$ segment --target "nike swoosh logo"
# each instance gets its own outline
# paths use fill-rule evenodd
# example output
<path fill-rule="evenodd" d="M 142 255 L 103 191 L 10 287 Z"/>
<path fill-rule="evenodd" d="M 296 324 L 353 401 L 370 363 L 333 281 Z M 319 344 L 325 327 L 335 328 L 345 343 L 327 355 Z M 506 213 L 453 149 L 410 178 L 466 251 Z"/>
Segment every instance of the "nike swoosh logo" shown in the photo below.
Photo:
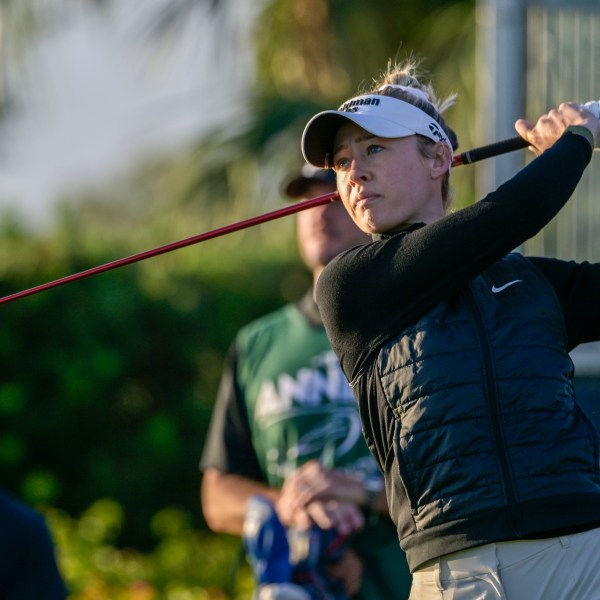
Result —
<path fill-rule="evenodd" d="M 501 286 L 497 287 L 496 286 L 492 286 L 492 291 L 493 293 L 497 293 L 501 292 L 507 288 L 517 283 L 522 282 L 522 280 L 518 279 L 519 280 L 514 280 L 507 283 Z"/>

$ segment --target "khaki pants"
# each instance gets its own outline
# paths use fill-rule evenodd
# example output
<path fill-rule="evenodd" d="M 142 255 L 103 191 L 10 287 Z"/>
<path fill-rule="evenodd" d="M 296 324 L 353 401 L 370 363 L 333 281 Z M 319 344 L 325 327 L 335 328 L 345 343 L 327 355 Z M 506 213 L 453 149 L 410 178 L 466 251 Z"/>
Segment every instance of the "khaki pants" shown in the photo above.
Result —
<path fill-rule="evenodd" d="M 600 528 L 581 533 L 538 540 L 527 540 L 495 543 L 443 556 L 414 572 L 410 600 L 600 600 Z"/>

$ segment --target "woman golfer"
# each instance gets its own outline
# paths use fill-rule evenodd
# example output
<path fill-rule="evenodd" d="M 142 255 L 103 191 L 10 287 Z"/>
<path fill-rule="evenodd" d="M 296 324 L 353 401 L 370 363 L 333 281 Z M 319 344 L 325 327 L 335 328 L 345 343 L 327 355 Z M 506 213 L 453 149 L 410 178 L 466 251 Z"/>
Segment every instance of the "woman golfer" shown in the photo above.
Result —
<path fill-rule="evenodd" d="M 373 235 L 373 242 L 343 253 L 326 267 L 318 281 L 317 298 L 327 331 L 358 402 L 364 435 L 384 474 L 389 508 L 414 576 L 412 599 L 596 599 L 600 597 L 600 440 L 597 432 L 577 403 L 573 388 L 573 366 L 568 353 L 578 344 L 600 339 L 600 265 L 524 256 L 511 251 L 544 227 L 569 199 L 600 140 L 600 121 L 579 104 L 565 103 L 533 122 L 517 120 L 516 131 L 529 142 L 538 157 L 496 191 L 466 209 L 447 214 L 449 170 L 457 139 L 440 114 L 450 102 L 439 102 L 431 86 L 420 82 L 415 63 L 391 67 L 371 90 L 347 101 L 339 109 L 318 113 L 306 126 L 302 142 L 304 156 L 312 165 L 333 167 L 344 206 L 361 229 Z"/>

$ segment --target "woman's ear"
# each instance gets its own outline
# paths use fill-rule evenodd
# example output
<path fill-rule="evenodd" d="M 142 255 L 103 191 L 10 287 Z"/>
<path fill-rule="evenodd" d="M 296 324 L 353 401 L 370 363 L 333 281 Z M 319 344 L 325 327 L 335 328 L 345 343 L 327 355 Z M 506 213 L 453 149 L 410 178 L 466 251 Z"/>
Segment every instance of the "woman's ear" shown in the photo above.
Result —
<path fill-rule="evenodd" d="M 444 175 L 450 170 L 451 164 L 451 152 L 449 146 L 443 142 L 437 142 L 434 147 L 431 175 L 434 179 Z"/>

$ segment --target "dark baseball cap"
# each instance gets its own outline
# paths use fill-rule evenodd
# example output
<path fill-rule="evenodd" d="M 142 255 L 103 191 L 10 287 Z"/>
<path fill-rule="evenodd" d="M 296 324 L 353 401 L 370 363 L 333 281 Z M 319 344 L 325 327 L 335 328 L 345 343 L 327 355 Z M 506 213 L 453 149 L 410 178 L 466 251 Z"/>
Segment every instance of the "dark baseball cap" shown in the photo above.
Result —
<path fill-rule="evenodd" d="M 299 175 L 293 178 L 283 186 L 283 192 L 288 198 L 295 199 L 303 196 L 312 184 L 317 183 L 326 183 L 335 186 L 336 182 L 336 176 L 334 171 L 330 169 L 325 169 L 317 168 L 309 164 L 304 164 Z"/>

